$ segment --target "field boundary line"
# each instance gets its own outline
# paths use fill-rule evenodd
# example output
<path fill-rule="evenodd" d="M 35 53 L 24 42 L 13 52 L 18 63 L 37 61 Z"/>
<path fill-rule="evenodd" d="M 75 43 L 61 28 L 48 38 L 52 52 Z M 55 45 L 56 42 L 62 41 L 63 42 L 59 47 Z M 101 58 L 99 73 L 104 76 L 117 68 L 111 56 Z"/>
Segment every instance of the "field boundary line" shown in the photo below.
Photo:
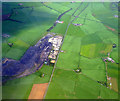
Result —
<path fill-rule="evenodd" d="M 57 13 L 61 13 L 61 12 L 47 5 L 42 2 L 40 3 L 44 5 L 43 6 L 47 7 L 48 8 L 57 12 Z"/>
<path fill-rule="evenodd" d="M 71 17 L 67 27 L 66 30 L 65 34 L 64 34 L 62 43 L 59 51 L 58 54 L 54 67 L 51 75 L 50 80 L 48 84 L 48 87 L 47 88 L 44 96 L 43 99 L 44 100 L 48 90 L 48 88 L 51 82 L 53 76 L 54 70 L 55 72 L 56 65 L 59 55 L 60 52 L 64 41 L 64 39 L 67 33 L 68 29 L 70 25 L 74 19 L 72 20 L 71 20 L 73 16 L 72 14 Z M 77 11 L 79 7 L 81 7 L 80 5 L 77 9 Z M 82 13 L 81 11 L 80 15 Z M 86 9 L 82 10 L 83 11 Z M 80 4 L 81 6 L 81 3 Z M 76 10 L 75 11 L 76 13 Z"/>

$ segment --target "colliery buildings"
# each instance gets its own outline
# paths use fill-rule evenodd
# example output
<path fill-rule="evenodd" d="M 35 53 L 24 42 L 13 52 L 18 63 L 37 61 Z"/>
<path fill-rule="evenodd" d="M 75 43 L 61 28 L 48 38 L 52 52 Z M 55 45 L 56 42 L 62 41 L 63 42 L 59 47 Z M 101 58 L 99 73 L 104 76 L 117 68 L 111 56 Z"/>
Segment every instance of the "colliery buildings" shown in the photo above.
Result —
<path fill-rule="evenodd" d="M 60 47 L 61 46 L 63 37 L 58 35 L 53 37 L 52 37 L 47 41 L 51 43 L 52 43 L 53 48 L 50 53 L 49 55 L 50 61 L 50 62 L 54 64 L 59 51 Z"/>

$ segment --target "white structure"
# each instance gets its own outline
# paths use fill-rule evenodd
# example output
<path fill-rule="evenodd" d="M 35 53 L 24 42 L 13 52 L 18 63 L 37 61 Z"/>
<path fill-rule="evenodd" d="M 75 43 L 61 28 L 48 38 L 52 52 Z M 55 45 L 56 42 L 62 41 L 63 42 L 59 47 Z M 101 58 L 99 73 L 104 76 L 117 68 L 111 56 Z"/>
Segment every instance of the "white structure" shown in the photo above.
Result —
<path fill-rule="evenodd" d="M 82 26 L 84 24 L 74 24 L 72 25 L 78 26 Z"/>
<path fill-rule="evenodd" d="M 112 58 L 108 57 L 107 56 L 107 60 L 113 63 L 115 62 Z"/>
<path fill-rule="evenodd" d="M 81 70 L 77 69 L 76 71 L 79 72 Z"/>
<path fill-rule="evenodd" d="M 49 58 L 56 59 L 56 57 L 60 48 L 62 41 L 62 36 L 57 36 L 59 35 L 55 36 L 49 39 L 48 42 L 51 42 L 53 47 L 53 49 L 50 54 L 49 57 Z"/>
<path fill-rule="evenodd" d="M 64 23 L 64 21 L 61 21 L 57 20 L 56 23 Z"/>
<path fill-rule="evenodd" d="M 108 57 L 107 58 L 108 61 L 112 61 L 112 58 Z"/>
<path fill-rule="evenodd" d="M 118 18 L 118 15 L 114 15 L 115 18 Z"/>
<path fill-rule="evenodd" d="M 112 86 L 112 83 L 110 83 L 110 86 Z"/>
<path fill-rule="evenodd" d="M 72 1 L 73 4 L 75 1 Z"/>

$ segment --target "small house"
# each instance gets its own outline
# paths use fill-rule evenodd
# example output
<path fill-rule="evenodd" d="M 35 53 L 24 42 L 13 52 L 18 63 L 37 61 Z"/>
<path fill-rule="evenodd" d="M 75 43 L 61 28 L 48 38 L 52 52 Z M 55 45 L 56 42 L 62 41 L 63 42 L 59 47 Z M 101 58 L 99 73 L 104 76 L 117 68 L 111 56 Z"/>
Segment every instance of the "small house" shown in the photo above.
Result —
<path fill-rule="evenodd" d="M 56 23 L 64 23 L 64 21 L 61 21 L 57 20 Z"/>

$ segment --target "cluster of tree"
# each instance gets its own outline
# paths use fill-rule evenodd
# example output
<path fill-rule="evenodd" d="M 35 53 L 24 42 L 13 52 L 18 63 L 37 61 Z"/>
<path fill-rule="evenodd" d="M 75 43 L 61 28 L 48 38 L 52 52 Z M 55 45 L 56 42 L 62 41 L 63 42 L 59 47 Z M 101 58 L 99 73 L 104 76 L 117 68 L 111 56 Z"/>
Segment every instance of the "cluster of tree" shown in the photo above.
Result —
<path fill-rule="evenodd" d="M 13 45 L 13 43 L 8 43 L 8 44 L 11 48 Z"/>
<path fill-rule="evenodd" d="M 108 87 L 107 82 L 101 81 L 96 81 L 101 84 L 102 84 L 102 85 L 107 87 L 107 85 Z"/>
<path fill-rule="evenodd" d="M 46 75 L 42 72 L 41 71 L 39 76 L 41 77 L 44 77 Z"/>

